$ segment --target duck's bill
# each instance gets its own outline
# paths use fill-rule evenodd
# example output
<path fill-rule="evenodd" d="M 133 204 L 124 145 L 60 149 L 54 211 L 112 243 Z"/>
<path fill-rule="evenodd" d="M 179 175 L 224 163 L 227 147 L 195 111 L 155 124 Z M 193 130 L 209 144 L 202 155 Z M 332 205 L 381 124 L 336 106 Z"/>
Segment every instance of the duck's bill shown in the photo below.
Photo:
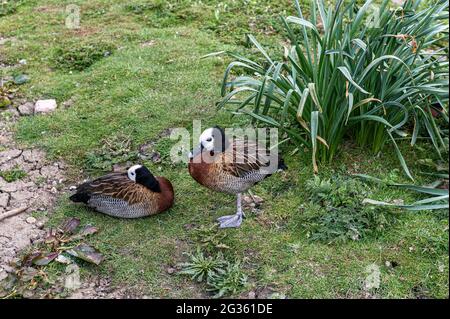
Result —
<path fill-rule="evenodd" d="M 194 158 L 200 154 L 201 154 L 202 150 L 202 145 L 200 144 L 192 150 L 189 154 L 189 159 L 193 159 Z"/>

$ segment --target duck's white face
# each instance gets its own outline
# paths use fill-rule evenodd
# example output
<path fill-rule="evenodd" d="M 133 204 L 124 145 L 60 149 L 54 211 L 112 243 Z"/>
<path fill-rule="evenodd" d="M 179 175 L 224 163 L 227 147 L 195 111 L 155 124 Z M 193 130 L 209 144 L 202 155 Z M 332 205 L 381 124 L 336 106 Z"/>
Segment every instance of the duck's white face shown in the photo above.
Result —
<path fill-rule="evenodd" d="M 212 151 L 216 148 L 213 147 L 215 146 L 214 141 L 215 143 L 214 136 L 214 129 L 212 128 L 207 128 L 200 136 L 199 141 L 202 146 L 203 144 L 203 148 L 207 150 L 208 151 Z"/>
<path fill-rule="evenodd" d="M 203 131 L 199 138 L 199 145 L 192 150 L 189 154 L 189 158 L 192 159 L 204 151 L 209 152 L 223 152 L 226 147 L 226 142 L 224 138 L 224 134 L 223 130 L 219 127 L 212 127 L 214 128 L 209 128 Z"/>
<path fill-rule="evenodd" d="M 135 182 L 136 182 L 136 170 L 142 167 L 142 165 L 135 165 L 131 167 L 130 167 L 127 172 L 128 176 L 129 179 Z"/>

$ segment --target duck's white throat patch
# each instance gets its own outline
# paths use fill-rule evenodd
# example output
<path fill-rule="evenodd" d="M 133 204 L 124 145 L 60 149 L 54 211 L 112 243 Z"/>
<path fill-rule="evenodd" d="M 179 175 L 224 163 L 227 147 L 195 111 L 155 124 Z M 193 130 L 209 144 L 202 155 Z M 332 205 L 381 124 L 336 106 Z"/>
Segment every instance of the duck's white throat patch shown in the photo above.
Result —
<path fill-rule="evenodd" d="M 136 181 L 136 170 L 142 167 L 142 165 L 135 165 L 131 167 L 130 167 L 127 172 L 128 176 L 129 179 L 134 181 L 135 183 Z"/>

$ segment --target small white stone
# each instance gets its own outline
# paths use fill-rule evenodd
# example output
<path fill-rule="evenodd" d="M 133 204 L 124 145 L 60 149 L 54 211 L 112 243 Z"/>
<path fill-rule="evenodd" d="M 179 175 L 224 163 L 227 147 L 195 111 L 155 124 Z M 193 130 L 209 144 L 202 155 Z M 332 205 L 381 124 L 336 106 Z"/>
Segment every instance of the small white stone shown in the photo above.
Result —
<path fill-rule="evenodd" d="M 68 258 L 63 255 L 58 255 L 58 256 L 55 260 L 60 263 L 65 264 L 69 264 L 71 263 L 71 259 Z"/>
<path fill-rule="evenodd" d="M 168 267 L 166 271 L 167 271 L 168 274 L 174 274 L 176 271 L 176 269 L 172 267 Z"/>
<path fill-rule="evenodd" d="M 37 220 L 33 217 L 31 216 L 27 218 L 26 221 L 28 224 L 35 224 Z"/>
<path fill-rule="evenodd" d="M 20 61 L 19 59 L 19 64 L 24 65 L 28 64 L 27 63 L 27 60 L 25 59 L 21 59 Z"/>
<path fill-rule="evenodd" d="M 69 190 L 72 191 L 76 190 L 77 187 L 75 186 L 71 186 L 70 185 Z"/>
<path fill-rule="evenodd" d="M 36 102 L 35 107 L 35 113 L 50 113 L 56 110 L 57 106 L 56 100 L 52 99 L 47 99 L 49 100 L 40 100 Z"/>

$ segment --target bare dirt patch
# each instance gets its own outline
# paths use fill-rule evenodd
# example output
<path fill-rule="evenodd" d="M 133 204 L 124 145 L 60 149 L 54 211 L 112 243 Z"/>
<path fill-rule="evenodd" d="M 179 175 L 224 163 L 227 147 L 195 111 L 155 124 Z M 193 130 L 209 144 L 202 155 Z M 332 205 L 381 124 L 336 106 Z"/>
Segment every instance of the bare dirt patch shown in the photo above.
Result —
<path fill-rule="evenodd" d="M 88 278 L 82 283 L 80 288 L 72 292 L 67 298 L 70 299 L 139 299 L 147 299 L 154 298 L 144 294 L 143 288 L 138 286 L 134 287 L 123 286 L 121 287 L 114 286 L 112 283 L 111 278 L 107 277 L 100 277 L 92 276 Z"/>
<path fill-rule="evenodd" d="M 18 252 L 40 238 L 45 233 L 42 229 L 46 220 L 46 214 L 51 211 L 58 194 L 64 187 L 64 174 L 65 164 L 59 161 L 51 161 L 47 160 L 43 151 L 36 149 L 22 148 L 14 142 L 11 129 L 12 124 L 17 120 L 18 114 L 13 108 L 0 113 L 0 245 L 0 280 L 3 273 L 10 269 L 9 264 L 16 256 Z M 1 220 L 4 214 L 14 209 L 27 207 L 24 213 Z"/>

